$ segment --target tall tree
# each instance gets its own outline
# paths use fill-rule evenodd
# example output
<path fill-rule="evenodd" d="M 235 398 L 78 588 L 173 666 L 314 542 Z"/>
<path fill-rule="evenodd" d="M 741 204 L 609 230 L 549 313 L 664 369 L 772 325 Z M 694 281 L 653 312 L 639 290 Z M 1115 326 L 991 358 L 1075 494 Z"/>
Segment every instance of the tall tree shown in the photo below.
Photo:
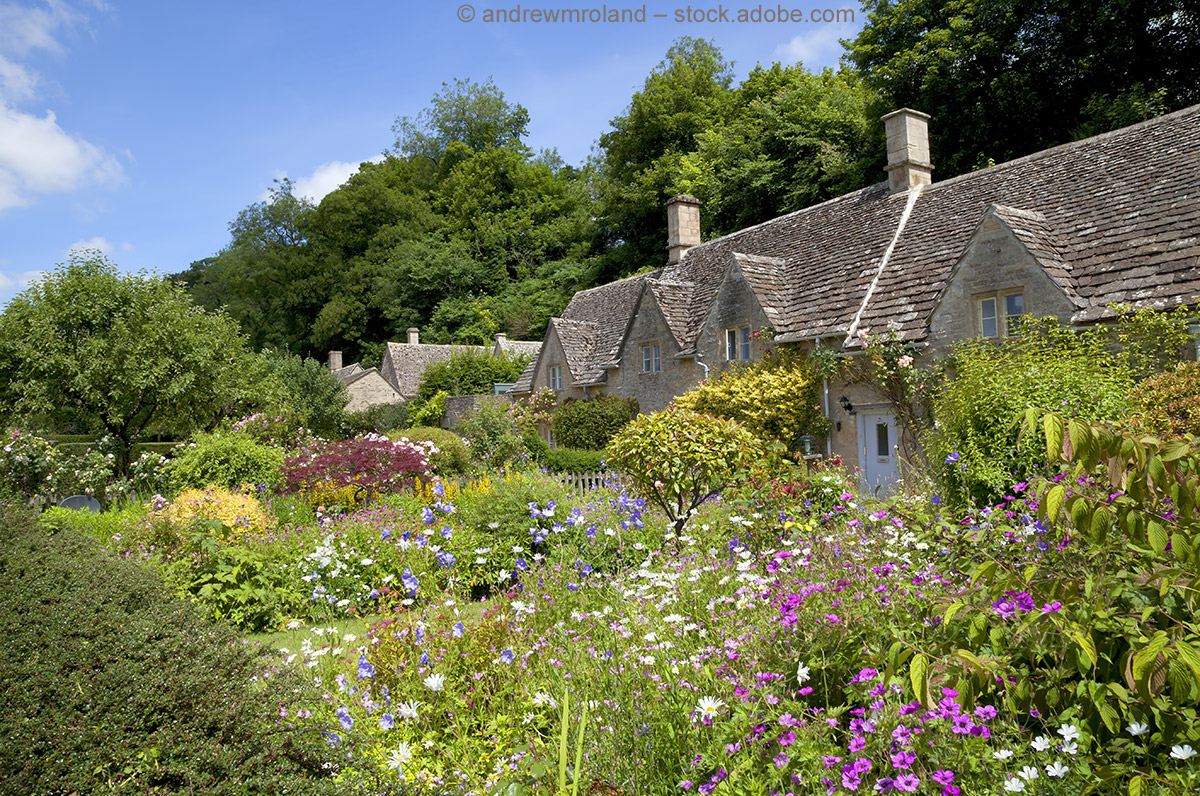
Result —
<path fill-rule="evenodd" d="M 119 443 L 118 470 L 124 473 L 132 443 L 149 429 L 167 429 L 183 435 L 266 398 L 260 389 L 265 367 L 261 357 L 251 354 L 234 321 L 223 313 L 209 313 L 196 306 L 180 284 L 152 277 L 123 275 L 98 252 L 78 254 L 10 301 L 0 318 L 0 370 L 8 376 L 0 394 L 0 406 L 12 417 L 36 415 L 85 423 L 88 428 L 106 431 Z"/>
<path fill-rule="evenodd" d="M 946 177 L 1200 102 L 1200 9 L 1194 0 L 963 0 L 865 0 L 869 23 L 848 46 L 848 56 L 891 107 L 912 107 L 934 116 L 933 159 L 938 175 Z"/>

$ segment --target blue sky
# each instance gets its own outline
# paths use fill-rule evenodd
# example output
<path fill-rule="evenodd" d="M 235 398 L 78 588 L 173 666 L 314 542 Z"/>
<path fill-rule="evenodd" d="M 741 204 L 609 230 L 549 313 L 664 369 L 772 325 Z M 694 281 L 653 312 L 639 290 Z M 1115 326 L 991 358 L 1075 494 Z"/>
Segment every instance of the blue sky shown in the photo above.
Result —
<path fill-rule="evenodd" d="M 220 2 L 192 3 L 82 0 L 0 1 L 0 306 L 78 246 L 97 247 L 124 270 L 173 274 L 228 244 L 228 224 L 243 207 L 262 199 L 275 177 L 288 176 L 316 200 L 353 174 L 359 162 L 378 156 L 393 143 L 392 125 L 397 116 L 414 116 L 453 78 L 492 79 L 508 99 L 530 110 L 530 146 L 556 149 L 567 163 L 581 164 L 674 40 L 685 35 L 712 39 L 734 64 L 739 81 L 757 64 L 802 62 L 811 69 L 838 65 L 841 39 L 852 37 L 866 22 L 859 3 L 825 0 L 829 8 L 852 11 L 855 22 L 735 22 L 738 9 L 773 11 L 780 3 L 657 2 L 584 6 L 577 0 L 549 0 L 543 3 L 452 2 Z M 644 8 L 645 23 L 485 22 L 490 10 L 557 8 L 570 3 L 572 8 Z M 713 22 L 696 20 L 696 11 L 704 12 Z"/>

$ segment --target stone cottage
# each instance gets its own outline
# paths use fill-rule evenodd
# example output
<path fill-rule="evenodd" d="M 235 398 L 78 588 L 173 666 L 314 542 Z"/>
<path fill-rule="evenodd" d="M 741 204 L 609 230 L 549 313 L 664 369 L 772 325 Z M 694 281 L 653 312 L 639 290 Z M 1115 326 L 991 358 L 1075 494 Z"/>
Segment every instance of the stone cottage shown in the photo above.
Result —
<path fill-rule="evenodd" d="M 510 341 L 504 333 L 496 334 L 494 344 L 490 346 L 420 344 L 418 328 L 408 328 L 406 343 L 387 343 L 380 371 L 383 378 L 394 387 L 404 400 L 415 398 L 425 368 L 431 364 L 447 360 L 454 352 L 466 350 L 478 352 L 489 352 L 496 357 L 502 353 L 511 356 L 531 355 L 535 357 L 542 345 L 536 341 Z"/>
<path fill-rule="evenodd" d="M 777 344 L 830 347 L 851 354 L 862 349 L 859 333 L 876 334 L 892 329 L 921 357 L 934 356 L 964 337 L 1004 337 L 1017 315 L 1052 315 L 1071 325 L 1110 320 L 1113 302 L 1164 309 L 1200 300 L 1200 105 L 1159 118 L 936 183 L 929 154 L 929 116 L 906 108 L 884 116 L 888 150 L 887 181 L 707 242 L 699 236 L 700 202 L 687 195 L 668 201 L 668 262 L 656 271 L 577 293 L 559 318 L 551 319 L 541 351 L 512 390 L 516 395 L 547 387 L 563 398 L 609 393 L 637 398 L 643 412 L 657 411 L 715 370 L 731 362 L 758 360 L 763 350 L 753 331 L 771 330 Z M 831 430 L 824 450 L 861 469 L 867 486 L 884 484 L 896 478 L 896 422 L 887 403 L 868 386 L 824 384 L 820 399 Z"/>
<path fill-rule="evenodd" d="M 329 356 L 329 368 L 334 377 L 346 386 L 349 398 L 346 408 L 348 412 L 361 411 L 375 405 L 394 404 L 403 400 L 401 394 L 374 367 L 365 369 L 358 363 L 342 366 L 342 351 L 330 351 Z"/>

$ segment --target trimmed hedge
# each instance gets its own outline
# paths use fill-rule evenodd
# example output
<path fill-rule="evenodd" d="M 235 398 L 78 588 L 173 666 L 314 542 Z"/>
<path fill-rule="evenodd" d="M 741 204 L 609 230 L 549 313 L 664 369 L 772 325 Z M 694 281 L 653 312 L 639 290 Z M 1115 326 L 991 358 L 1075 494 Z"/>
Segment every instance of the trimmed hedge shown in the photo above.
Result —
<path fill-rule="evenodd" d="M 335 794 L 320 728 L 280 717 L 280 704 L 292 704 L 312 687 L 299 673 L 285 670 L 263 679 L 264 665 L 228 628 L 204 621 L 192 605 L 172 598 L 155 575 L 131 562 L 110 558 L 80 532 L 64 529 L 52 536 L 37 527 L 36 514 L 0 503 L 0 633 L 0 695 L 6 708 L 0 715 L 0 794 L 73 794 L 123 792 L 154 794 Z"/>
<path fill-rule="evenodd" d="M 555 409 L 553 415 L 553 428 L 559 445 L 580 450 L 601 451 L 606 447 L 613 436 L 638 415 L 639 408 L 636 398 L 625 399 L 603 394 L 584 401 L 569 398 Z"/>
<path fill-rule="evenodd" d="M 602 451 L 583 450 L 560 447 L 548 449 L 544 456 L 544 463 L 547 469 L 552 472 L 581 473 L 589 473 L 598 472 L 602 469 L 601 464 L 606 459 L 606 453 Z"/>

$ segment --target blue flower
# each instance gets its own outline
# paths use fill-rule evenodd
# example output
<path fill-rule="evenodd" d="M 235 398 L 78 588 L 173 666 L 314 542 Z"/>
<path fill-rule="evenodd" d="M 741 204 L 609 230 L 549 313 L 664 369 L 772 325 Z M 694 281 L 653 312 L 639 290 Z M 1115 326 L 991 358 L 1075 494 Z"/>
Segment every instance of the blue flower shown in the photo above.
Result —
<path fill-rule="evenodd" d="M 427 506 L 422 508 L 422 516 L 424 521 L 426 525 L 432 525 L 434 522 L 434 513 L 430 507 Z"/>
<path fill-rule="evenodd" d="M 457 561 L 451 552 L 443 550 L 438 552 L 436 558 L 438 565 L 449 570 Z"/>
<path fill-rule="evenodd" d="M 529 505 L 530 515 L 532 519 L 536 519 L 541 517 L 542 513 L 539 508 L 536 502 L 530 502 Z"/>
<path fill-rule="evenodd" d="M 465 631 L 465 627 L 461 621 L 455 624 L 452 629 L 452 634 L 454 638 L 461 638 Z"/>
<path fill-rule="evenodd" d="M 515 660 L 515 656 L 513 652 L 509 649 L 504 649 L 500 655 L 500 659 L 503 663 L 507 664 L 511 664 Z"/>
<path fill-rule="evenodd" d="M 382 540 L 386 540 L 390 538 L 391 534 L 390 530 L 383 530 L 382 533 Z"/>
<path fill-rule="evenodd" d="M 380 728 L 384 730 L 389 730 L 393 729 L 395 725 L 393 714 L 383 713 L 380 718 L 379 723 Z"/>
<path fill-rule="evenodd" d="M 958 461 L 960 457 L 959 453 L 956 450 L 946 457 L 945 464 L 949 465 L 954 463 Z"/>
<path fill-rule="evenodd" d="M 433 493 L 439 497 L 444 497 L 445 493 L 443 484 L 439 481 L 435 481 L 433 488 Z"/>
<path fill-rule="evenodd" d="M 348 709 L 344 706 L 338 708 L 336 714 L 342 726 L 346 730 L 350 730 L 354 724 L 354 719 L 350 714 Z"/>
<path fill-rule="evenodd" d="M 369 594 L 369 599 L 375 600 L 379 598 L 379 593 L 377 589 L 372 589 Z"/>
<path fill-rule="evenodd" d="M 365 655 L 360 655 L 357 671 L 358 679 L 369 679 L 374 677 L 375 673 L 375 668 L 367 659 Z"/>
<path fill-rule="evenodd" d="M 411 597 L 415 597 L 419 586 L 419 580 L 413 574 L 410 569 L 406 567 L 401 577 L 401 581 L 404 587 L 408 592 Z"/>
<path fill-rule="evenodd" d="M 525 559 L 521 558 L 516 558 L 515 565 L 518 570 L 524 571 L 528 569 L 528 565 Z"/>

